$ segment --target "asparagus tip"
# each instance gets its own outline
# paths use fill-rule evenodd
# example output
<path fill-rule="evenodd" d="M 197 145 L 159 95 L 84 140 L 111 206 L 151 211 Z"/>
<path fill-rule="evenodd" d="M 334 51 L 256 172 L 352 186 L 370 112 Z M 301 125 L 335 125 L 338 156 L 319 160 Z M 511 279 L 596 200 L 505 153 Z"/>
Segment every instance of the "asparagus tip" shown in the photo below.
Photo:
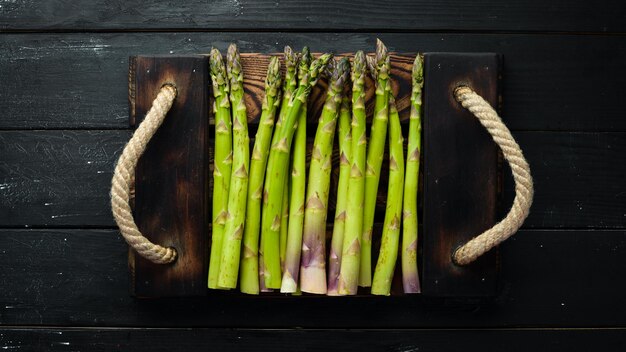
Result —
<path fill-rule="evenodd" d="M 423 83 L 423 55 L 421 54 L 417 54 L 417 55 L 414 62 L 412 72 L 412 80 L 413 86 L 419 85 L 420 87 Z"/>
<path fill-rule="evenodd" d="M 236 44 L 232 43 L 229 47 L 227 53 L 227 73 L 230 80 L 231 85 L 231 89 L 235 90 L 242 84 L 243 80 L 243 71 L 241 66 L 240 57 L 239 51 Z"/>
<path fill-rule="evenodd" d="M 334 87 L 335 90 L 341 92 L 348 78 L 350 72 L 350 68 L 349 59 L 345 57 L 335 63 L 333 68 L 331 82 L 335 82 Z"/>
<path fill-rule="evenodd" d="M 284 55 L 285 63 L 287 70 L 296 66 L 297 66 L 298 62 L 298 54 L 294 52 L 292 48 L 289 46 L 285 46 L 284 51 Z"/>
<path fill-rule="evenodd" d="M 366 64 L 367 66 L 365 53 L 362 51 L 357 51 L 357 52 L 354 57 L 354 61 L 352 67 L 352 80 L 356 82 L 357 78 L 364 74 L 366 70 Z"/>
<path fill-rule="evenodd" d="M 268 67 L 268 70 L 266 78 L 266 88 L 270 88 L 279 87 L 281 83 L 280 61 L 278 57 L 274 56 L 270 60 Z"/>
<path fill-rule="evenodd" d="M 378 65 L 383 65 L 385 62 L 388 56 L 388 50 L 384 43 L 379 39 L 377 37 L 376 46 L 376 61 Z"/>

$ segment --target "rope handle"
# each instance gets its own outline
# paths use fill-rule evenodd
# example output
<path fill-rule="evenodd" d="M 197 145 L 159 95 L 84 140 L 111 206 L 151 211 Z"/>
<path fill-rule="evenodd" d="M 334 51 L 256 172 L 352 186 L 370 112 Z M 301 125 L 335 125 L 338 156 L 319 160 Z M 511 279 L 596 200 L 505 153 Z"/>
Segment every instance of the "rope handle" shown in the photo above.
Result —
<path fill-rule="evenodd" d="M 177 256 L 175 248 L 167 248 L 151 242 L 140 232 L 134 220 L 129 202 L 131 187 L 134 183 L 135 170 L 139 159 L 145 150 L 148 143 L 162 123 L 166 115 L 170 109 L 177 94 L 175 86 L 169 83 L 163 85 L 160 90 L 145 118 L 126 145 L 116 165 L 112 180 L 111 195 L 111 203 L 113 215 L 122 235 L 128 244 L 136 250 L 138 254 L 156 264 L 165 264 L 173 262 Z"/>
<path fill-rule="evenodd" d="M 505 218 L 489 229 L 469 241 L 455 251 L 453 255 L 453 261 L 459 265 L 468 265 L 479 257 L 510 237 L 519 229 L 527 217 L 532 203 L 534 191 L 532 178 L 529 166 L 519 146 L 501 119 L 491 105 L 475 92 L 466 86 L 460 86 L 454 90 L 455 99 L 465 108 L 473 114 L 488 131 L 501 150 L 511 169 L 515 184 L 515 197 L 511 208 Z"/>

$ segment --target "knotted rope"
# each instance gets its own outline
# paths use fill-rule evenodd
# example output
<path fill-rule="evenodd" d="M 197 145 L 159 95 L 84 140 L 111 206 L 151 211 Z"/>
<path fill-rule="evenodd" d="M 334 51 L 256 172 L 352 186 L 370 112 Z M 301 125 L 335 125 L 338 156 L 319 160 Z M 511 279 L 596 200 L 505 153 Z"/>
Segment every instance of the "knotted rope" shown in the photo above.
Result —
<path fill-rule="evenodd" d="M 472 113 L 488 131 L 500 148 L 512 171 L 516 192 L 512 207 L 506 217 L 491 228 L 472 239 L 454 252 L 453 259 L 458 265 L 467 265 L 497 245 L 510 237 L 519 229 L 529 213 L 533 197 L 533 182 L 528 164 L 523 155 L 519 146 L 494 109 L 480 96 L 469 88 L 464 86 L 457 88 L 454 93 L 456 100 Z"/>
<path fill-rule="evenodd" d="M 145 150 L 148 143 L 159 127 L 170 109 L 177 94 L 176 88 L 170 84 L 165 84 L 161 88 L 145 118 L 125 147 L 116 165 L 112 181 L 111 196 L 112 211 L 116 222 L 127 243 L 146 259 L 158 264 L 165 264 L 173 262 L 177 255 L 175 248 L 166 248 L 151 242 L 140 232 L 133 218 L 129 202 L 131 186 L 134 182 L 134 175 L 138 160 Z"/>

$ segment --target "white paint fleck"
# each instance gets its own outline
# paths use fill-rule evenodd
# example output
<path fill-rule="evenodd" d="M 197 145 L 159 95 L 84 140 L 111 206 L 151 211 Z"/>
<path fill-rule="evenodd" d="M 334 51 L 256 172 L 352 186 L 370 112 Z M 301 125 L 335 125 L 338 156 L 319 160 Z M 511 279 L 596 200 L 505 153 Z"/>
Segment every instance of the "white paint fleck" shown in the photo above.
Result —
<path fill-rule="evenodd" d="M 172 50 L 170 50 L 169 53 L 172 54 L 175 52 Z"/>

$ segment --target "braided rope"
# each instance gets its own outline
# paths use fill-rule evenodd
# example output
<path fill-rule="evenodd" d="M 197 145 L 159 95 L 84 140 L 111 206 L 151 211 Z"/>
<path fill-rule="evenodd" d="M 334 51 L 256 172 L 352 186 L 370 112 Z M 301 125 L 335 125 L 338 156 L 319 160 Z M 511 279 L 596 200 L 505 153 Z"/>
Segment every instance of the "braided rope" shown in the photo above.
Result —
<path fill-rule="evenodd" d="M 480 96 L 469 88 L 463 86 L 457 88 L 454 93 L 456 100 L 472 113 L 488 131 L 501 150 L 511 169 L 515 183 L 515 196 L 512 207 L 506 217 L 491 228 L 467 242 L 454 253 L 453 260 L 460 265 L 467 265 L 500 243 L 512 236 L 521 226 L 527 217 L 532 203 L 534 190 L 529 166 L 523 155 L 519 146 L 494 109 Z"/>
<path fill-rule="evenodd" d="M 162 123 L 167 113 L 170 109 L 177 94 L 176 88 L 171 83 L 162 86 L 145 118 L 136 130 L 132 137 L 125 147 L 116 165 L 112 180 L 111 197 L 112 211 L 116 222 L 120 229 L 121 233 L 129 245 L 136 250 L 139 255 L 157 264 L 165 264 L 173 262 L 176 258 L 177 254 L 174 248 L 166 248 L 151 242 L 141 233 L 135 224 L 129 202 L 131 185 L 133 185 L 136 166 L 139 159 L 145 150 L 149 141 Z"/>

